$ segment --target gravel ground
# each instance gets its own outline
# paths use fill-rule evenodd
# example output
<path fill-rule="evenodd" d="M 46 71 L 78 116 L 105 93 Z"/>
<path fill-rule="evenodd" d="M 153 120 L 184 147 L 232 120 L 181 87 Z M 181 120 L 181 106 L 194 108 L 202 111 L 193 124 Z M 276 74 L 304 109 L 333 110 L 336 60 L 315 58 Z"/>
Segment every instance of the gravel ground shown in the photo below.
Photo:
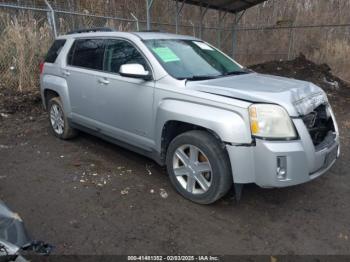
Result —
<path fill-rule="evenodd" d="M 58 140 L 50 134 L 48 121 L 45 114 L 37 114 L 31 117 L 15 113 L 0 121 L 0 198 L 21 215 L 33 236 L 51 243 L 56 246 L 56 254 L 133 254 L 137 253 L 154 254 L 191 254 L 195 253 L 226 254 L 348 254 L 350 241 L 350 191 L 348 135 L 342 138 L 342 156 L 328 174 L 310 183 L 285 189 L 261 189 L 252 185 L 245 188 L 242 201 L 238 205 L 229 195 L 215 204 L 208 206 L 202 206 L 191 203 L 177 194 L 171 186 L 165 171 L 150 160 L 138 155 L 83 133 L 76 139 L 68 142 Z M 342 130 L 349 127 L 348 114 L 338 116 Z"/>
<path fill-rule="evenodd" d="M 237 204 L 230 194 L 213 205 L 205 206 L 197 205 L 184 199 L 176 193 L 170 184 L 165 170 L 146 158 L 83 133 L 76 139 L 69 141 L 61 141 L 51 135 L 46 115 L 36 105 L 35 110 L 29 110 L 23 103 L 21 108 L 27 113 L 7 110 L 8 115 L 4 114 L 0 115 L 0 198 L 8 204 L 10 208 L 20 214 L 34 238 L 46 241 L 56 246 L 55 254 L 276 254 L 349 254 L 350 240 L 350 175 L 349 135 L 350 121 L 348 89 L 342 89 L 337 95 L 333 92 L 330 96 L 335 109 L 341 132 L 342 156 L 327 174 L 309 183 L 284 189 L 262 189 L 253 185 L 245 186 L 241 202 Z"/>

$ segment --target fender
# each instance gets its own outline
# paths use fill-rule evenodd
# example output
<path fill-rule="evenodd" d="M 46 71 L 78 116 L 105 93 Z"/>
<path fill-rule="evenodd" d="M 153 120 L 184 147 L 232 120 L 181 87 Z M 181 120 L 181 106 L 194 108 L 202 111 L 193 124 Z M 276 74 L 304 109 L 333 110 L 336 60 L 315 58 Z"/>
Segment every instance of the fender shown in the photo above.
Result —
<path fill-rule="evenodd" d="M 212 131 L 218 135 L 223 142 L 234 144 L 251 143 L 252 140 L 249 128 L 246 124 L 248 122 L 243 119 L 248 118 L 247 111 L 242 108 L 240 108 L 229 110 L 209 105 L 205 105 L 187 101 L 168 99 L 164 99 L 159 105 L 156 117 L 156 150 L 161 153 L 161 141 L 163 126 L 169 121 L 179 121 L 203 127 Z"/>
<path fill-rule="evenodd" d="M 71 112 L 71 104 L 69 99 L 68 86 L 66 79 L 63 78 L 58 76 L 47 74 L 45 74 L 42 78 L 41 82 L 42 90 L 42 94 L 43 102 L 45 98 L 44 96 L 45 90 L 51 90 L 57 92 L 59 95 L 63 104 L 64 109 L 67 116 L 70 116 Z"/>

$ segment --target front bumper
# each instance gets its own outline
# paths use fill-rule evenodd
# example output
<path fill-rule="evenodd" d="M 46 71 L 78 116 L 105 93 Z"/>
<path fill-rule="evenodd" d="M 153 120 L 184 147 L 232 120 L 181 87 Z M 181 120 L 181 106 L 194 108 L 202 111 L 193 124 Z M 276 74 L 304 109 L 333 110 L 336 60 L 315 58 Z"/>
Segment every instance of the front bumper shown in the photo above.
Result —
<path fill-rule="evenodd" d="M 316 149 L 312 142 L 311 138 L 302 120 L 300 119 L 293 119 L 294 124 L 299 133 L 300 139 L 291 141 L 269 141 L 257 139 L 255 146 L 237 146 L 227 145 L 227 149 L 231 163 L 234 182 L 243 184 L 248 183 L 254 183 L 262 187 L 285 187 L 304 183 L 312 180 L 320 176 L 330 169 L 340 154 L 338 128 L 327 145 L 321 149 Z M 278 175 L 278 168 L 281 162 L 281 156 L 284 160 L 286 174 L 282 177 Z M 336 125 L 334 117 L 333 118 L 334 124 Z"/>

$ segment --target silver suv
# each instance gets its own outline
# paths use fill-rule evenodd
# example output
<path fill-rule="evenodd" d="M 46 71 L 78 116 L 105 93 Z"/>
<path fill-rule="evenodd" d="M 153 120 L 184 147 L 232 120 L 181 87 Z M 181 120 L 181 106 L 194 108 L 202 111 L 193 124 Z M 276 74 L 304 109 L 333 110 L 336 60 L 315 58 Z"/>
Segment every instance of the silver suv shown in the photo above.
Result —
<path fill-rule="evenodd" d="M 44 106 L 48 111 L 50 123 L 54 134 L 61 139 L 69 139 L 75 136 L 78 129 L 88 132 L 151 158 L 161 165 L 166 166 L 172 184 L 181 195 L 197 203 L 208 204 L 218 200 L 234 185 L 238 198 L 243 184 L 254 183 L 265 188 L 292 186 L 313 180 L 327 171 L 339 157 L 339 134 L 336 122 L 325 92 L 312 83 L 280 77 L 259 74 L 248 70 L 211 45 L 194 37 L 152 32 L 81 32 L 58 37 L 41 66 L 41 90 Z"/>

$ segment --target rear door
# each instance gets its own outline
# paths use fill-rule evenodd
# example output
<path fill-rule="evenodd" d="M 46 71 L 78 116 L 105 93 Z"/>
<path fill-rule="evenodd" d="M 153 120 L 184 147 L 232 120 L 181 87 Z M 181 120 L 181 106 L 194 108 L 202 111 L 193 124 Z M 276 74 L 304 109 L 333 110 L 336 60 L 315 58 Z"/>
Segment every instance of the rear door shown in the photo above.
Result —
<path fill-rule="evenodd" d="M 96 100 L 96 92 L 97 84 L 96 75 L 100 70 L 101 72 L 103 67 L 104 45 L 104 40 L 100 39 L 76 39 L 67 57 L 67 65 L 62 70 L 62 75 L 67 79 L 70 100 L 72 111 L 72 119 L 81 124 L 86 125 L 91 128 L 96 129 L 95 120 L 97 116 Z"/>

